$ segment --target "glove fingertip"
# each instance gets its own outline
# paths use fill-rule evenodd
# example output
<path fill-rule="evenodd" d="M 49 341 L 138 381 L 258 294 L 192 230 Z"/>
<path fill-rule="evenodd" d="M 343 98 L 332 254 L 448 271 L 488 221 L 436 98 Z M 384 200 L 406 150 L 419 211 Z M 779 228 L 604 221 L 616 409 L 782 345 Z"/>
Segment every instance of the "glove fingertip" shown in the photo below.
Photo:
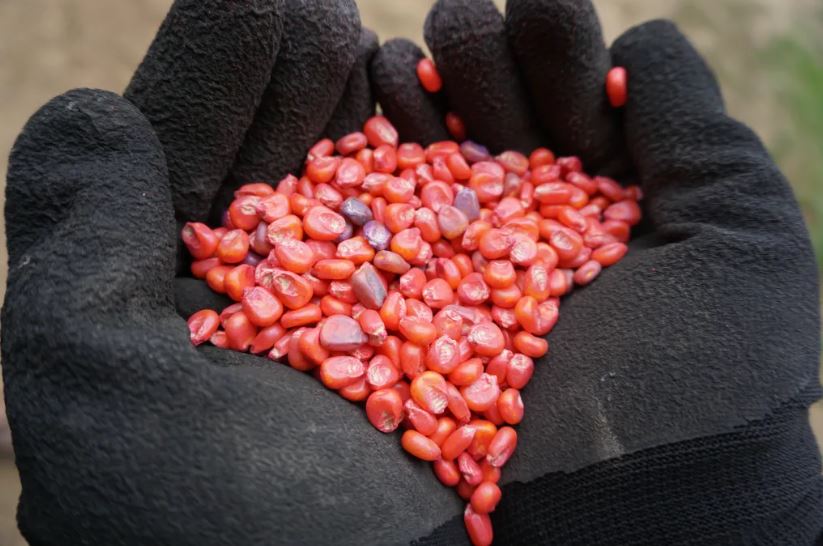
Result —
<path fill-rule="evenodd" d="M 450 106 L 464 121 L 469 136 L 487 146 L 495 152 L 512 149 L 527 153 L 540 144 L 541 138 L 509 47 L 502 15 L 491 0 L 439 0 L 428 14 L 424 27 L 424 35 L 444 83 L 444 90 Z"/>
<path fill-rule="evenodd" d="M 506 27 L 513 54 L 522 73 L 537 115 L 553 149 L 560 154 L 573 154 L 581 157 L 589 170 L 602 170 L 605 162 L 621 153 L 619 117 L 607 102 L 605 90 L 606 75 L 611 66 L 611 60 L 603 38 L 598 16 L 590 0 L 509 0 L 506 11 Z"/>
<path fill-rule="evenodd" d="M 343 94 L 351 69 L 355 62 L 361 27 L 359 13 L 353 0 L 286 0 L 284 29 L 278 57 L 254 119 L 247 132 L 229 176 L 220 189 L 212 206 L 212 218 L 218 217 L 231 201 L 234 190 L 242 184 L 252 181 L 264 181 L 274 184 L 288 174 L 297 172 L 302 164 L 307 150 L 322 134 Z"/>
<path fill-rule="evenodd" d="M 177 216 L 185 220 L 203 220 L 217 191 L 230 169 L 270 78 L 279 47 L 283 24 L 283 0 L 250 0 L 246 2 L 224 2 L 220 0 L 176 0 L 124 94 L 126 98 L 135 104 L 151 122 L 163 145 L 169 167 L 172 195 Z"/>

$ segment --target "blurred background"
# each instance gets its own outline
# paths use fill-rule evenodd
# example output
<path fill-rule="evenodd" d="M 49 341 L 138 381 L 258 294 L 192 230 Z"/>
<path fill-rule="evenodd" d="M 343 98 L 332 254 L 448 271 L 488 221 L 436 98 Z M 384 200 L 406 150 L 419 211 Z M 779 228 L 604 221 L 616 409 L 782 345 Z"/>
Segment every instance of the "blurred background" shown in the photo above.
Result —
<path fill-rule="evenodd" d="M 792 183 L 805 214 L 819 259 L 823 254 L 823 4 L 818 0 L 595 0 L 609 44 L 627 27 L 651 18 L 666 17 L 675 20 L 708 59 L 720 79 L 730 112 L 757 130 Z M 50 98 L 73 87 L 93 87 L 122 92 L 173 0 L 0 0 L 0 171 L 5 179 L 8 153 L 18 132 L 32 113 Z M 357 0 L 364 24 L 377 31 L 382 40 L 403 35 L 422 44 L 422 23 L 433 0 Z M 16 546 L 26 544 L 17 532 L 14 518 L 19 487 L 0 395 L 0 546 Z M 7 260 L 4 233 L 0 225 L 0 300 L 6 283 Z M 823 438 L 823 407 L 819 403 L 811 412 L 818 438 Z M 501 9 L 506 0 L 495 0 Z"/>

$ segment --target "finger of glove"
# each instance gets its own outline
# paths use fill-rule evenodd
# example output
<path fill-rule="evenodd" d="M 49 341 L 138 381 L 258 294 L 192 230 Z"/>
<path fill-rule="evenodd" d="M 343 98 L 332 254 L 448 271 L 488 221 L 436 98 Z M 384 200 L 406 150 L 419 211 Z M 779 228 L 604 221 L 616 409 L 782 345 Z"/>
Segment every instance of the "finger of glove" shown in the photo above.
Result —
<path fill-rule="evenodd" d="M 426 92 L 419 82 L 416 72 L 416 66 L 425 55 L 417 45 L 407 39 L 395 38 L 384 43 L 377 52 L 372 63 L 370 73 L 376 97 L 382 110 L 398 131 L 401 142 L 418 142 L 425 146 L 435 142 L 450 139 L 444 123 L 446 109 L 442 95 Z"/>
<path fill-rule="evenodd" d="M 513 58 L 509 49 L 503 18 L 491 0 L 438 0 L 427 16 L 424 29 L 424 36 L 444 83 L 444 88 L 450 106 L 463 119 L 469 136 L 496 152 L 513 149 L 526 153 L 540 145 L 540 135 L 533 116 Z"/>
<path fill-rule="evenodd" d="M 424 146 L 449 138 L 445 123 L 446 105 L 441 94 L 428 93 L 417 78 L 417 63 L 427 55 L 414 43 L 404 38 L 393 38 L 382 45 L 375 55 L 370 72 L 375 95 L 382 111 L 391 121 L 400 136 L 400 142 L 418 142 Z"/>
<path fill-rule="evenodd" d="M 807 239 L 798 207 L 788 184 L 757 137 L 749 128 L 726 115 L 719 87 L 711 70 L 689 42 L 671 22 L 653 21 L 629 30 L 615 42 L 612 51 L 616 64 L 625 66 L 629 74 L 629 100 L 625 112 L 625 131 L 630 152 L 643 184 L 650 220 L 658 229 L 675 228 L 684 224 L 705 225 L 732 230 L 783 231 L 796 238 Z"/>
<path fill-rule="evenodd" d="M 212 210 L 214 219 L 231 202 L 234 190 L 242 184 L 252 181 L 264 181 L 274 184 L 290 173 L 298 172 L 311 145 L 320 137 L 343 93 L 356 56 L 361 27 L 358 12 L 353 0 L 286 0 L 286 12 L 282 42 L 276 63 L 256 116 L 247 133 L 229 177 L 221 188 Z"/>
<path fill-rule="evenodd" d="M 816 265 L 800 215 L 787 185 L 752 132 L 726 116 L 716 82 L 706 64 L 671 23 L 652 22 L 631 30 L 613 46 L 614 59 L 629 72 L 629 100 L 625 114 L 626 140 L 646 193 L 643 204 L 656 230 L 652 235 L 633 239 L 629 254 L 618 264 L 603 271 L 596 282 L 569 295 L 563 302 L 563 319 L 549 335 L 551 366 L 538 366 L 529 389 L 530 412 L 520 426 L 524 443 L 510 463 L 508 480 L 528 481 L 551 471 L 572 472 L 586 465 L 656 446 L 727 433 L 766 416 L 818 379 L 820 330 Z"/>
<path fill-rule="evenodd" d="M 40 109 L 28 122 L 12 149 L 8 177 L 6 214 L 10 267 L 8 299 L 11 304 L 18 297 L 41 298 L 37 305 L 23 312 L 30 316 L 59 311 L 59 316 L 92 309 L 101 314 L 136 305 L 171 306 L 171 281 L 174 265 L 174 221 L 163 150 L 150 124 L 133 104 L 110 92 L 78 88 L 56 98 Z"/>
<path fill-rule="evenodd" d="M 377 35 L 372 31 L 364 27 L 361 31 L 355 62 L 350 73 L 342 96 L 323 134 L 334 140 L 353 132 L 360 131 L 363 125 L 368 118 L 374 115 L 375 107 L 375 101 L 369 78 L 369 68 L 371 61 L 379 47 Z"/>
<path fill-rule="evenodd" d="M 557 153 L 565 155 L 578 155 L 590 170 L 603 170 L 608 162 L 621 155 L 620 143 L 619 118 L 608 103 L 605 91 L 606 74 L 611 67 L 610 55 L 605 45 L 598 17 L 590 0 L 508 0 L 506 7 L 506 29 L 513 55 L 522 74 L 532 103 L 551 147 Z"/>
<path fill-rule="evenodd" d="M 283 27 L 283 0 L 253 0 L 245 2 L 225 2 L 221 0 L 176 0 L 125 93 L 125 97 L 137 106 L 150 121 L 163 145 L 168 166 L 173 201 L 178 218 L 185 221 L 205 219 L 215 196 L 232 165 L 271 77 Z"/>

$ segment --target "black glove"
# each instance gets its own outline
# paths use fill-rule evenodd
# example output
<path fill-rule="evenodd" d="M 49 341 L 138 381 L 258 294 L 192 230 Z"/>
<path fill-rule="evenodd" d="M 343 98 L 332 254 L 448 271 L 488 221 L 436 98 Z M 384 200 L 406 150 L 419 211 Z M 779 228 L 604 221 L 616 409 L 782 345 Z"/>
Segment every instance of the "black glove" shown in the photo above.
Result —
<path fill-rule="evenodd" d="M 576 290 L 561 303 L 561 320 L 549 337 L 550 349 L 524 393 L 526 417 L 519 429 L 519 446 L 503 475 L 503 500 L 492 517 L 498 544 L 812 544 L 823 528 L 823 489 L 818 452 L 808 424 L 807 408 L 818 396 L 819 322 L 817 272 L 807 233 L 792 191 L 754 133 L 726 115 L 717 83 L 707 65 L 671 23 L 657 20 L 631 29 L 606 50 L 593 6 L 585 0 L 509 0 L 504 19 L 488 0 L 439 0 L 426 20 L 425 37 L 444 82 L 444 95 L 430 96 L 417 84 L 414 67 L 422 52 L 410 42 L 395 39 L 381 48 L 371 66 L 376 95 L 388 117 L 397 123 L 402 140 L 432 141 L 447 136 L 441 120 L 448 109 L 462 116 L 471 138 L 498 152 L 508 147 L 526 151 L 541 143 L 561 154 L 580 154 L 588 171 L 609 172 L 643 185 L 646 222 L 636 233 L 629 255 L 588 287 Z M 628 69 L 628 105 L 621 111 L 609 107 L 603 85 L 612 65 Z M 420 544 L 455 544 L 464 539 L 459 516 Z"/>
<path fill-rule="evenodd" d="M 275 181 L 300 168 L 308 147 L 325 132 L 335 138 L 358 128 L 373 109 L 366 66 L 377 45 L 375 35 L 361 29 L 353 0 L 180 0 L 175 4 L 124 98 L 104 91 L 74 90 L 51 101 L 30 120 L 13 148 L 8 177 L 6 215 L 10 262 L 9 286 L 3 311 L 2 354 L 7 404 L 22 489 L 17 521 L 32 546 L 77 544 L 114 545 L 402 544 L 424 535 L 463 510 L 461 501 L 440 485 L 427 464 L 405 456 L 395 435 L 383 435 L 369 424 L 362 411 L 305 374 L 266 359 L 213 348 L 192 348 L 184 319 L 178 316 L 202 307 L 219 308 L 218 298 L 193 279 L 173 281 L 178 230 L 173 220 L 204 220 L 212 207 L 217 211 L 236 184 L 253 180 Z"/>

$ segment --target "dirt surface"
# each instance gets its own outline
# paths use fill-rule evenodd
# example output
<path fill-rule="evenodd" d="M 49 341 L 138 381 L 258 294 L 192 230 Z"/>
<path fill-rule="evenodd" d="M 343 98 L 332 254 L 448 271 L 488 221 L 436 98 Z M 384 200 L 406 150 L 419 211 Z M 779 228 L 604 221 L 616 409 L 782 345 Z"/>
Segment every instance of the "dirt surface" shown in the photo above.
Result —
<path fill-rule="evenodd" d="M 6 173 L 7 156 L 16 135 L 30 115 L 41 105 L 52 97 L 74 87 L 96 87 L 120 92 L 124 89 L 170 5 L 172 0 L 0 0 L 0 144 L 0 172 Z M 779 94 L 780 82 L 771 77 L 768 68 L 756 52 L 775 37 L 794 30 L 820 0 L 594 0 L 603 21 L 606 38 L 610 42 L 626 28 L 651 18 L 666 17 L 675 19 L 712 63 L 720 77 L 731 113 L 751 125 L 768 142 L 776 137 L 795 134 L 789 118 L 781 114 Z M 364 24 L 377 31 L 381 38 L 404 36 L 422 43 L 422 23 L 432 0 L 358 0 Z M 1 455 L 9 441 L 0 396 L 0 546 L 16 546 L 26 544 L 16 531 L 14 513 L 19 486 L 10 455 Z M 0 302 L 6 282 L 7 262 L 4 231 L 0 225 Z M 812 410 L 813 422 L 819 438 L 823 437 L 823 405 Z"/>

